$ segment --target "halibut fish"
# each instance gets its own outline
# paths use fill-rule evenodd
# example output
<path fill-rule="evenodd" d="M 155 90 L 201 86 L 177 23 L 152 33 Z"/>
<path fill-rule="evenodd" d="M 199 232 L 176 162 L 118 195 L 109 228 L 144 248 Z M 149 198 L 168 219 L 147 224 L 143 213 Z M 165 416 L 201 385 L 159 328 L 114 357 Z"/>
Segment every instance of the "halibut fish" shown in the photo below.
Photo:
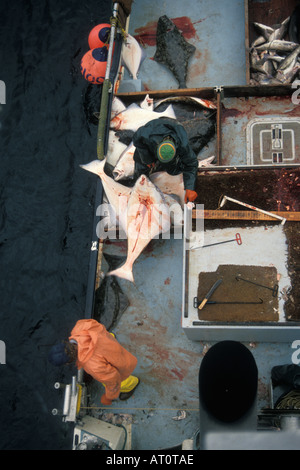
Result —
<path fill-rule="evenodd" d="M 170 218 L 170 210 L 163 195 L 145 175 L 141 175 L 138 179 L 133 188 L 128 202 L 127 213 L 127 227 L 126 231 L 127 235 L 127 258 L 124 264 L 115 270 L 109 272 L 107 275 L 114 275 L 127 280 L 134 282 L 132 269 L 135 261 L 152 239 L 160 234 L 169 231 L 171 223 Z"/>
<path fill-rule="evenodd" d="M 121 154 L 112 172 L 115 181 L 120 181 L 118 180 L 124 179 L 133 178 L 135 165 L 133 157 L 136 148 L 132 142 Z"/>
<path fill-rule="evenodd" d="M 106 159 L 107 163 L 115 167 L 119 159 L 121 154 L 124 152 L 127 147 L 126 144 L 122 143 L 120 139 L 113 130 L 109 130 L 108 140 L 108 144 L 107 157 Z"/>
<path fill-rule="evenodd" d="M 183 180 L 183 173 L 176 175 L 171 175 L 163 171 L 159 171 L 161 172 L 156 172 L 150 175 L 149 177 L 153 184 L 159 188 L 164 194 L 173 195 L 177 196 L 180 202 L 181 207 L 185 206 L 184 205 L 185 192 Z"/>
<path fill-rule="evenodd" d="M 105 173 L 104 169 L 106 161 L 94 160 L 87 164 L 80 165 L 80 167 L 97 175 L 101 178 L 105 194 L 111 207 L 113 208 L 114 214 L 110 214 L 110 221 L 115 216 L 116 221 L 126 234 L 128 246 L 127 251 L 127 258 L 125 264 L 119 268 L 106 274 L 109 275 L 115 275 L 121 278 L 134 282 L 132 270 L 133 264 L 138 257 L 151 240 L 158 235 L 169 231 L 172 223 L 177 226 L 183 225 L 183 213 L 180 205 L 177 200 L 168 194 L 164 195 L 145 175 L 141 175 L 135 184 L 133 188 L 129 188 L 116 182 Z"/>
<path fill-rule="evenodd" d="M 112 99 L 111 115 L 111 119 L 116 115 L 120 113 L 121 112 L 126 110 L 126 106 L 125 105 L 118 97 L 114 95 Z"/>
<path fill-rule="evenodd" d="M 146 56 L 145 51 L 141 47 L 137 40 L 132 36 L 130 34 L 126 34 L 125 42 L 124 40 L 121 53 L 121 58 L 122 62 L 129 72 L 133 79 L 137 79 L 138 72 L 142 63 Z"/>
<path fill-rule="evenodd" d="M 172 106 L 173 105 L 169 105 L 167 109 L 163 112 L 157 112 L 147 109 L 142 108 L 134 103 L 129 106 L 123 111 L 115 116 L 110 122 L 110 127 L 116 131 L 119 130 L 131 130 L 136 131 L 140 127 L 146 124 L 150 121 L 162 117 L 168 117 L 173 119 L 177 119 Z"/>
<path fill-rule="evenodd" d="M 132 188 L 129 188 L 120 184 L 106 174 L 104 170 L 106 159 L 102 160 L 94 160 L 87 164 L 80 165 L 80 167 L 99 176 L 102 181 L 104 191 L 110 204 L 113 209 L 116 220 L 122 228 L 126 231 L 127 223 L 127 218 L 126 214 L 128 202 L 130 197 Z"/>
<path fill-rule="evenodd" d="M 132 179 L 134 175 L 134 169 L 135 165 L 134 158 L 135 147 L 132 142 L 122 153 L 119 158 L 112 172 L 115 181 L 125 180 Z M 157 186 L 166 194 L 170 194 L 166 188 L 171 187 L 175 188 L 177 183 L 180 184 L 182 179 L 182 173 L 178 175 L 171 175 L 166 172 L 162 171 L 151 174 L 149 177 L 151 181 L 155 181 L 153 179 L 154 175 L 160 174 L 165 176 L 159 178 Z M 198 156 L 198 168 L 212 166 L 212 162 L 215 158 L 214 156 L 203 159 Z M 181 186 L 178 190 L 179 194 L 173 193 L 178 195 L 181 194 Z M 191 144 L 192 148 L 196 146 L 192 142 Z M 204 146 L 202 144 L 201 148 Z"/>
<path fill-rule="evenodd" d="M 160 17 L 157 24 L 156 39 L 157 48 L 153 59 L 158 62 L 166 66 L 172 73 L 178 82 L 180 88 L 187 88 L 187 83 L 186 85 L 188 64 L 191 57 L 194 53 L 196 49 L 193 45 L 187 42 L 177 27 L 166 15 Z"/>

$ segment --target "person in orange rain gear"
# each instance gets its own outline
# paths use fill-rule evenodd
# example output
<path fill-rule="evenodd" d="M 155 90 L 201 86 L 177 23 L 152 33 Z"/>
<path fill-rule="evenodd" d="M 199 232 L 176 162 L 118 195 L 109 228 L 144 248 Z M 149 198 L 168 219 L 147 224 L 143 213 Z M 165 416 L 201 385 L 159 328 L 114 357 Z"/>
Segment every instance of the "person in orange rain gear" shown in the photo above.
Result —
<path fill-rule="evenodd" d="M 105 392 L 101 398 L 101 403 L 105 405 L 111 405 L 113 400 L 117 399 L 124 400 L 128 399 L 133 393 L 140 381 L 137 377 L 131 375 L 137 364 L 137 358 L 120 345 L 116 339 L 114 334 L 107 331 L 105 326 L 93 319 L 78 320 L 70 335 L 69 340 L 54 346 L 50 352 L 48 358 L 51 363 L 58 366 L 76 361 L 77 368 L 82 369 L 96 380 L 102 383 L 105 387 Z"/>

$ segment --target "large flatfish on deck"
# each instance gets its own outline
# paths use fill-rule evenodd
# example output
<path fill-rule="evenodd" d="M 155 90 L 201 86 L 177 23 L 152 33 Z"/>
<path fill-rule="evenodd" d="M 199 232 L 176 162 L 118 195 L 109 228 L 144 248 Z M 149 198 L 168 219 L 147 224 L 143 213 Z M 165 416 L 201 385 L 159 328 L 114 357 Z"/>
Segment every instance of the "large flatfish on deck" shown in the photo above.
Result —
<path fill-rule="evenodd" d="M 135 147 L 132 141 L 127 148 L 123 151 L 118 160 L 112 172 L 115 181 L 120 181 L 118 180 L 124 179 L 133 178 L 135 165 L 134 158 Z"/>
<path fill-rule="evenodd" d="M 113 130 L 109 130 L 108 141 L 107 160 L 106 158 L 107 163 L 113 166 L 115 166 L 119 159 L 121 154 L 123 153 L 127 146 L 127 145 L 122 142 Z"/>
<path fill-rule="evenodd" d="M 198 155 L 201 150 L 209 143 L 214 136 L 216 131 L 216 125 L 214 117 L 210 118 L 203 117 L 199 117 L 194 119 L 185 121 L 180 121 L 186 131 L 188 137 L 189 143 L 194 152 Z"/>
<path fill-rule="evenodd" d="M 157 25 L 156 38 L 157 48 L 153 59 L 158 62 L 168 67 L 168 68 L 173 74 L 179 84 L 179 88 L 187 88 L 187 83 L 186 85 L 188 64 L 191 57 L 197 48 L 187 42 L 177 27 L 166 15 L 159 17 Z"/>
<path fill-rule="evenodd" d="M 136 131 L 140 127 L 144 125 L 150 121 L 162 117 L 168 117 L 173 119 L 177 119 L 171 104 L 165 111 L 161 112 L 157 112 L 150 110 L 141 108 L 141 107 L 134 103 L 133 103 L 123 111 L 115 116 L 110 122 L 110 128 L 116 131 L 121 130 L 131 130 Z"/>
<path fill-rule="evenodd" d="M 182 207 L 184 206 L 185 188 L 184 190 L 183 173 L 176 175 L 171 175 L 164 171 L 152 173 L 149 177 L 153 184 L 159 188 L 164 194 L 173 195 L 177 196 L 179 200 Z"/>
<path fill-rule="evenodd" d="M 127 258 L 124 264 L 120 267 L 106 274 L 113 275 L 134 282 L 132 269 L 135 261 L 152 239 L 162 233 L 167 232 L 170 228 L 171 223 L 170 218 L 170 209 L 163 194 L 156 187 L 145 175 L 141 175 L 134 185 L 128 202 L 127 213 Z"/>
<path fill-rule="evenodd" d="M 92 161 L 88 164 L 80 165 L 80 167 L 97 175 L 101 178 L 104 190 L 106 195 L 109 202 L 107 209 L 112 210 L 109 214 L 112 219 L 113 215 L 116 219 L 116 221 L 126 232 L 127 220 L 127 206 L 131 193 L 131 189 L 117 182 L 112 178 L 107 175 L 104 170 L 106 159 L 102 160 L 96 160 Z"/>

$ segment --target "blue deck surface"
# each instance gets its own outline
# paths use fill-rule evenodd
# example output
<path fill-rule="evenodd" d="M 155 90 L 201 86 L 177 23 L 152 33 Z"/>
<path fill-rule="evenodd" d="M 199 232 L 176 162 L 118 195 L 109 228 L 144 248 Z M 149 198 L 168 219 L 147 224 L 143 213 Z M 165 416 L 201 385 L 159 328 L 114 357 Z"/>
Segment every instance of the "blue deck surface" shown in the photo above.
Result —
<path fill-rule="evenodd" d="M 136 284 L 123 280 L 117 280 L 123 292 L 128 298 L 130 305 L 123 314 L 114 330 L 120 343 L 139 358 L 135 374 L 142 380 L 133 396 L 126 402 L 117 401 L 101 412 L 132 415 L 132 448 L 136 450 L 143 449 L 163 449 L 181 444 L 183 440 L 192 438 L 199 428 L 198 374 L 202 358 L 213 343 L 204 341 L 190 341 L 181 328 L 182 286 L 182 252 L 183 240 L 153 240 L 136 261 L 133 270 Z M 271 368 L 276 365 L 291 363 L 295 350 L 290 343 L 243 343 L 253 354 L 259 371 L 258 384 L 258 409 L 271 406 L 269 390 Z M 118 243 L 104 246 L 104 253 L 124 255 L 125 240 L 123 246 Z M 96 384 L 92 401 L 95 406 L 99 406 L 99 395 L 102 391 L 100 385 Z M 181 409 L 186 411 L 186 417 L 178 421 L 173 419 Z"/>
<path fill-rule="evenodd" d="M 154 0 L 150 2 L 135 1 L 130 18 L 128 32 L 133 36 L 142 38 L 144 48 L 147 56 L 142 64 L 138 77 L 142 82 L 145 90 L 161 90 L 178 88 L 178 83 L 170 71 L 164 66 L 150 59 L 154 56 L 156 50 L 155 36 L 157 22 L 160 16 L 167 15 L 172 21 L 176 20 L 186 24 L 189 29 L 189 34 L 185 34 L 185 30 L 182 31 L 186 40 L 197 48 L 189 63 L 187 84 L 188 88 L 223 86 L 228 85 L 246 85 L 245 24 L 244 0 L 228 0 L 224 2 L 217 0 L 206 1 L 202 0 L 179 2 L 172 2 L 172 9 L 166 9 L 166 2 Z M 149 42 L 149 33 L 153 39 Z M 123 78 L 129 78 L 128 72 Z"/>
<path fill-rule="evenodd" d="M 202 358 L 213 343 L 204 338 L 196 341 L 188 339 L 182 327 L 183 240 L 153 240 L 135 262 L 133 269 L 135 283 L 118 279 L 120 287 L 129 301 L 129 305 L 120 318 L 114 330 L 120 343 L 139 359 L 135 374 L 142 380 L 133 396 L 127 402 L 115 401 L 112 406 L 99 408 L 100 395 L 103 391 L 100 384 L 94 383 L 90 402 L 100 411 L 102 417 L 110 413 L 130 415 L 132 419 L 132 449 L 137 450 L 143 449 L 158 450 L 180 445 L 185 439 L 191 439 L 199 429 L 199 409 L 198 374 Z M 172 3 L 172 10 L 166 10 L 166 2 L 157 1 L 145 2 L 137 0 L 133 5 L 129 23 L 129 34 L 145 38 L 143 44 L 147 57 L 142 64 L 138 77 L 142 83 L 142 90 L 162 90 L 179 88 L 176 80 L 166 68 L 152 60 L 157 47 L 153 41 L 156 24 L 160 16 L 166 15 L 172 20 L 186 19 L 194 29 L 194 35 L 185 39 L 196 47 L 195 55 L 190 61 L 187 84 L 189 88 L 240 85 L 246 85 L 245 48 L 245 13 L 243 0 L 211 1 L 198 0 Z M 285 342 L 275 343 L 244 342 L 254 356 L 258 369 L 258 411 L 272 406 L 269 391 L 272 366 L 299 362 L 294 343 Z M 234 99 L 225 102 L 227 114 L 223 115 L 223 122 L 228 128 L 224 135 L 223 147 L 226 158 L 225 164 L 246 164 L 247 145 L 244 126 L 250 118 L 245 109 L 240 110 L 242 100 Z M 126 241 L 104 244 L 104 253 L 126 256 Z M 175 420 L 177 413 L 183 410 L 187 413 L 183 419 Z M 237 119 L 230 109 L 246 114 Z M 130 79 L 129 74 L 125 71 L 124 80 Z M 214 153 L 215 149 L 208 149 L 208 156 Z M 282 109 L 278 103 L 276 110 L 281 113 Z"/>

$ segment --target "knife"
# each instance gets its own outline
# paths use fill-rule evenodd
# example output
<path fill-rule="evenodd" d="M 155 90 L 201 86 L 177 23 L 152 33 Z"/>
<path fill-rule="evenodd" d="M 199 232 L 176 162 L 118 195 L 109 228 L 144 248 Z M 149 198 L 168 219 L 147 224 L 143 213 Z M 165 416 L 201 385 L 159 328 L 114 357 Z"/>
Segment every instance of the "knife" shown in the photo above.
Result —
<path fill-rule="evenodd" d="M 204 299 L 201 303 L 198 308 L 200 310 L 204 307 L 207 302 L 212 295 L 213 293 L 222 282 L 222 279 L 218 279 L 220 280 L 216 281 L 209 291 L 206 295 Z"/>

